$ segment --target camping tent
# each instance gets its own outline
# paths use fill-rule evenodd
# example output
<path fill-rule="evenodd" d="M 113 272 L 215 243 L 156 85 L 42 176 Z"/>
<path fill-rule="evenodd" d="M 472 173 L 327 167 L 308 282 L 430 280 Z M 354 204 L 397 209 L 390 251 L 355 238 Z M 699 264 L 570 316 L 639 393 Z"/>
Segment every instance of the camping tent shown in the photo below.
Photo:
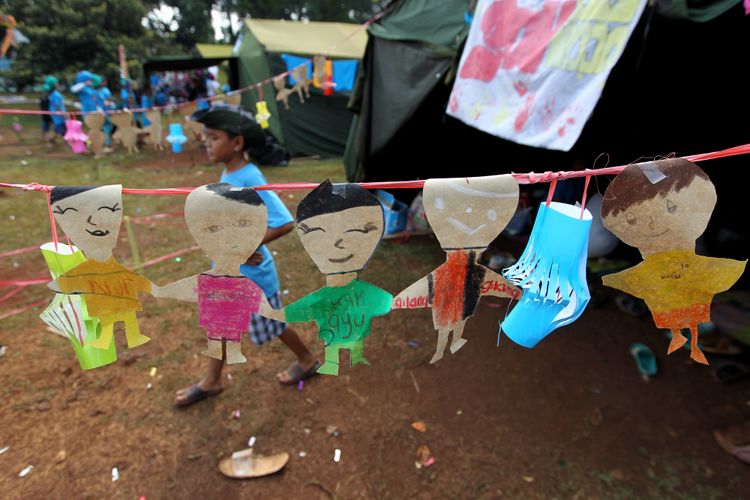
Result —
<path fill-rule="evenodd" d="M 277 20 L 246 19 L 232 51 L 239 61 L 239 81 L 241 88 L 266 79 L 289 69 L 281 55 L 295 56 L 309 58 L 319 54 L 335 60 L 360 60 L 367 44 L 367 33 L 356 24 L 325 22 L 297 22 Z M 273 134 L 287 149 L 292 156 L 319 155 L 323 157 L 339 157 L 343 154 L 354 114 L 347 107 L 349 92 L 335 92 L 330 96 L 323 96 L 322 91 L 311 87 L 311 96 L 302 104 L 294 93 L 289 100 L 290 110 L 275 101 L 273 84 L 263 86 L 263 96 L 271 113 L 270 128 Z M 243 93 L 243 106 L 254 111 L 259 96 L 257 91 Z"/>

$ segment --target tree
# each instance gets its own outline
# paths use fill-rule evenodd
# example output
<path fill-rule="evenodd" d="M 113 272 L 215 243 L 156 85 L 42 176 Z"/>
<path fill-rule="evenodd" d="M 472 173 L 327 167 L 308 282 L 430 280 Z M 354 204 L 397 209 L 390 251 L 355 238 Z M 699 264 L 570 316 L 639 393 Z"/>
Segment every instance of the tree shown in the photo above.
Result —
<path fill-rule="evenodd" d="M 192 49 L 196 43 L 214 43 L 214 33 L 211 22 L 211 11 L 214 5 L 215 0 L 164 0 L 160 3 L 175 9 L 171 19 L 161 19 L 152 15 L 148 16 L 150 26 L 163 35 L 174 39 L 174 41 L 187 49 Z"/>
<path fill-rule="evenodd" d="M 235 12 L 241 17 L 249 16 L 257 18 L 349 22 L 360 23 L 365 21 L 381 10 L 387 0 L 291 0 L 281 2 L 277 0 L 221 0 L 216 4 L 226 13 Z"/>
<path fill-rule="evenodd" d="M 104 2 L 96 0 L 0 0 L 3 10 L 12 14 L 17 20 L 19 28 L 31 41 L 22 47 L 8 76 L 20 88 L 40 82 L 46 74 L 53 74 L 70 83 L 78 71 L 85 69 L 101 74 L 111 81 L 116 81 L 119 74 L 118 45 L 124 44 L 129 60 L 138 61 L 160 49 L 169 46 L 169 40 L 160 37 L 143 25 L 143 18 L 158 2 L 139 0 L 112 0 Z M 131 69 L 137 73 L 141 65 L 136 61 Z"/>

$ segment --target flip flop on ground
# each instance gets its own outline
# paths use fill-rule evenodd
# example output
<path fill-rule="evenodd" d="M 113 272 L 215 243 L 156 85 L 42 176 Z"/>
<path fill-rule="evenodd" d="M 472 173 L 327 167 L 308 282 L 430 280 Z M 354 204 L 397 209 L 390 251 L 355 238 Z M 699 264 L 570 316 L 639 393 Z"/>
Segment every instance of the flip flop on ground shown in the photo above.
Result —
<path fill-rule="evenodd" d="M 268 456 L 254 455 L 252 447 L 247 449 L 235 452 L 228 458 L 223 459 L 219 464 L 219 470 L 227 477 L 240 479 L 260 477 L 276 473 L 284 467 L 289 459 L 289 453 L 280 453 Z"/>
<path fill-rule="evenodd" d="M 317 359 L 310 369 L 305 370 L 300 366 L 299 362 L 296 361 L 286 369 L 283 373 L 286 373 L 289 378 L 289 381 L 282 381 L 277 377 L 278 382 L 283 385 L 293 385 L 298 384 L 300 380 L 305 380 L 315 375 L 321 364 Z"/>
<path fill-rule="evenodd" d="M 202 400 L 220 394 L 224 389 L 223 387 L 207 390 L 202 389 L 197 383 L 185 389 L 184 390 L 184 397 L 175 399 L 175 405 L 179 407 L 185 407 Z"/>

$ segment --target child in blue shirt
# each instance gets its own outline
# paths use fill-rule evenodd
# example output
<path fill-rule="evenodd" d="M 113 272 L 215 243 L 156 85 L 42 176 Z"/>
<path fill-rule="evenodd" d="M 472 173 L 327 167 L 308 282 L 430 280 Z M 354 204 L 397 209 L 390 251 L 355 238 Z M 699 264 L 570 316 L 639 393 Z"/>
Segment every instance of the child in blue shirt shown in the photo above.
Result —
<path fill-rule="evenodd" d="M 239 187 L 253 187 L 267 183 L 259 168 L 246 157 L 254 158 L 261 155 L 266 144 L 264 134 L 252 115 L 236 106 L 217 104 L 210 108 L 197 111 L 190 119 L 204 124 L 206 128 L 206 149 L 210 161 L 224 164 L 225 168 L 220 180 Z M 265 244 L 290 232 L 294 227 L 294 219 L 279 197 L 272 191 L 260 190 L 259 194 L 268 209 L 268 227 L 262 244 L 241 268 L 242 274 L 256 283 L 263 291 L 272 307 L 279 310 L 282 306 L 278 278 L 273 257 Z M 260 345 L 277 337 L 296 355 L 297 359 L 289 368 L 277 374 L 277 381 L 282 384 L 292 385 L 315 374 L 320 365 L 293 328 L 285 323 L 253 314 L 249 333 L 253 344 Z M 207 397 L 218 394 L 222 391 L 221 376 L 224 361 L 209 358 L 207 375 L 197 383 L 179 391 L 176 396 L 176 405 L 186 406 Z"/>
<path fill-rule="evenodd" d="M 44 87 L 46 93 L 46 109 L 52 112 L 65 112 L 66 110 L 62 94 L 57 89 L 58 79 L 52 75 L 45 78 Z M 50 115 L 43 115 L 49 118 L 49 122 L 52 126 L 55 134 L 64 137 L 66 132 L 65 119 L 65 115 L 54 114 Z M 48 128 L 43 127 L 45 133 L 48 132 Z M 54 143 L 54 135 L 51 139 Z"/>

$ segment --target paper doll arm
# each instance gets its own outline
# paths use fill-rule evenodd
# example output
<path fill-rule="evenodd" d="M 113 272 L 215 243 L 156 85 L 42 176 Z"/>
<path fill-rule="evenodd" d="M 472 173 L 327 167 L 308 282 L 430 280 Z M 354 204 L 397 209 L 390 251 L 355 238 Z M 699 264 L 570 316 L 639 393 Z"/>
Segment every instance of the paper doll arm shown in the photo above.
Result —
<path fill-rule="evenodd" d="M 429 307 L 429 288 L 428 277 L 425 276 L 402 291 L 392 300 L 392 309 L 401 309 L 424 308 Z"/>
<path fill-rule="evenodd" d="M 274 309 L 269 303 L 265 295 L 262 295 L 259 306 L 258 314 L 267 318 L 283 322 L 286 322 L 286 313 L 285 308 L 279 309 Z"/>
<path fill-rule="evenodd" d="M 730 259 L 711 258 L 711 267 L 707 266 L 703 282 L 708 289 L 713 293 L 719 293 L 730 289 L 739 279 L 742 275 L 745 269 L 747 261 L 741 261 Z"/>
<path fill-rule="evenodd" d="M 480 296 L 493 296 L 505 298 L 517 299 L 521 298 L 522 290 L 500 275 L 490 269 L 486 269 L 484 278 L 480 290 Z"/>
<path fill-rule="evenodd" d="M 89 292 L 89 285 L 88 281 L 80 277 L 70 277 L 63 275 L 47 284 L 49 289 L 58 293 L 69 294 L 79 294 Z"/>
<path fill-rule="evenodd" d="M 632 295 L 640 298 L 642 296 L 643 288 L 643 284 L 639 287 L 638 271 L 634 268 L 632 268 L 620 272 L 606 275 L 602 277 L 602 283 L 606 286 L 620 290 Z"/>
<path fill-rule="evenodd" d="M 169 298 L 191 302 L 198 302 L 198 296 L 197 290 L 198 280 L 198 274 L 163 286 L 152 284 L 152 289 L 151 291 L 154 297 Z"/>
<path fill-rule="evenodd" d="M 60 286 L 57 279 L 47 283 L 48 290 L 49 289 L 54 292 L 59 293 L 63 293 L 60 288 Z"/>

